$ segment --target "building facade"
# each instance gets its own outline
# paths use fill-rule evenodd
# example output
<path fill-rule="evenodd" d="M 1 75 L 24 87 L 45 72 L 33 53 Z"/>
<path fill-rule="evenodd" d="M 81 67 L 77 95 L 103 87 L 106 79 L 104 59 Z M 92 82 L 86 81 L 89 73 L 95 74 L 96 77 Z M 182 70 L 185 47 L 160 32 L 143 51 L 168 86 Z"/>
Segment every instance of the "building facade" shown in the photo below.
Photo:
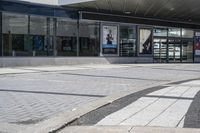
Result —
<path fill-rule="evenodd" d="M 155 63 L 191 63 L 200 61 L 200 25 L 195 23 L 187 23 L 175 21 L 168 21 L 156 19 L 133 17 L 128 15 L 112 14 L 104 12 L 98 13 L 90 11 L 81 11 L 76 8 L 68 8 L 59 6 L 34 4 L 22 2 L 18 2 L 2 0 L 0 7 L 0 54 L 1 58 L 10 57 L 14 58 L 19 57 L 50 57 L 54 58 L 61 57 L 111 57 L 127 59 L 133 58 L 137 60 L 137 58 L 143 58 Z"/>

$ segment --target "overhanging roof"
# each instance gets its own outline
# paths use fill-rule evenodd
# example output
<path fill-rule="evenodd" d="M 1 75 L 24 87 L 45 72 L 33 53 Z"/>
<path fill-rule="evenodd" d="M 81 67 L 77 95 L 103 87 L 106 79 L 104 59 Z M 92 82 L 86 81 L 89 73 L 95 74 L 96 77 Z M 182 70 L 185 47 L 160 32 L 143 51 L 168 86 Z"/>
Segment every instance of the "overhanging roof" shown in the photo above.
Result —
<path fill-rule="evenodd" d="M 195 23 L 200 24 L 200 10 L 199 6 L 200 4 L 200 0 L 94 0 L 92 1 L 86 2 L 82 2 L 78 3 L 65 5 L 67 7 L 73 7 L 77 8 L 82 11 L 88 11 L 105 13 L 126 15 L 130 16 L 139 17 L 150 18 L 167 20 L 191 23 Z"/>

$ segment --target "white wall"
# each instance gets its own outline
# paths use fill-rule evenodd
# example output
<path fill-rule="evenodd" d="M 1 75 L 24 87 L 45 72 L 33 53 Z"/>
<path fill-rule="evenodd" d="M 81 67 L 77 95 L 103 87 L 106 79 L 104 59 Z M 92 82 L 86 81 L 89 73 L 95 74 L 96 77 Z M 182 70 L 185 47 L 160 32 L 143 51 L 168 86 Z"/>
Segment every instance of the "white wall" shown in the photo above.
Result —
<path fill-rule="evenodd" d="M 18 1 L 23 1 L 36 3 L 45 4 L 54 5 L 58 5 L 58 0 L 20 0 Z M 73 0 L 71 0 L 71 1 L 72 1 Z"/>
<path fill-rule="evenodd" d="M 78 3 L 91 1 L 96 1 L 94 0 L 58 0 L 58 4 L 60 5 L 64 5 Z"/>

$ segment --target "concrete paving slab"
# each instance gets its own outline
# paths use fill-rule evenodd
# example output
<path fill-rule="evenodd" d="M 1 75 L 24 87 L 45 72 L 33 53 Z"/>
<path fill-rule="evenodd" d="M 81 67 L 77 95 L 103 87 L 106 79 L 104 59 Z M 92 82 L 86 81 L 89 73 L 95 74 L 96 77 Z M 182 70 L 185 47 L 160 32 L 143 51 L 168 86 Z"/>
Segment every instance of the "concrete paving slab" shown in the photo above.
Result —
<path fill-rule="evenodd" d="M 185 129 L 181 128 L 167 128 L 151 127 L 133 127 L 131 131 L 129 132 L 132 133 L 200 133 L 200 129 L 187 129 L 183 128 Z"/>
<path fill-rule="evenodd" d="M 147 107 L 143 110 L 139 112 L 138 113 L 133 115 L 133 116 L 119 124 L 122 125 L 131 125 L 140 126 L 144 126 L 149 125 L 147 124 L 151 122 L 151 121 L 157 117 L 164 111 L 172 104 L 177 100 L 171 99 L 159 99 Z"/>
<path fill-rule="evenodd" d="M 179 100 L 169 108 L 158 117 L 148 124 L 148 126 L 152 126 L 167 127 L 177 127 L 180 122 L 183 118 L 187 112 L 189 107 L 192 102 L 192 100 Z"/>
<path fill-rule="evenodd" d="M 199 133 L 200 131 L 200 129 L 192 129 L 184 128 L 186 129 L 178 128 L 168 128 L 150 127 L 142 127 L 124 126 L 83 126 L 79 127 L 76 126 L 72 127 L 68 127 L 65 129 L 60 131 L 59 133 Z"/>
<path fill-rule="evenodd" d="M 91 126 L 89 127 L 69 127 L 59 132 L 60 133 L 81 133 L 79 132 L 84 133 L 129 133 L 130 129 L 131 131 L 132 126 L 115 127 L 107 126 Z"/>
<path fill-rule="evenodd" d="M 96 124 L 99 125 L 117 125 L 124 121 L 125 120 L 129 118 L 133 115 L 137 113 L 145 108 L 157 100 L 159 98 L 141 98 L 137 100 L 137 101 L 130 105 L 108 116 L 101 121 Z"/>

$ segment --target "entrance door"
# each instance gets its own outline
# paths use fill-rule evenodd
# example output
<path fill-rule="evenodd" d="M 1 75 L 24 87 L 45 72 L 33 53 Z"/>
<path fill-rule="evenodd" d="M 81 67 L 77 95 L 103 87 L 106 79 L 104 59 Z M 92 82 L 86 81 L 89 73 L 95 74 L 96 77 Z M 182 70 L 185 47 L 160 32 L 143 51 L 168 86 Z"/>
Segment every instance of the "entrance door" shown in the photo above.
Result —
<path fill-rule="evenodd" d="M 120 26 L 120 54 L 119 52 L 120 56 L 124 57 L 128 57 L 135 56 L 136 54 L 136 28 L 133 26 Z"/>
<path fill-rule="evenodd" d="M 191 39 L 183 39 L 182 42 L 182 62 L 193 62 L 193 40 Z"/>
<path fill-rule="evenodd" d="M 170 63 L 182 62 L 181 61 L 181 39 L 169 39 L 168 55 L 168 59 Z"/>
<path fill-rule="evenodd" d="M 153 43 L 154 53 L 154 62 L 160 63 L 164 63 L 167 62 L 167 39 L 165 39 L 155 38 Z"/>

